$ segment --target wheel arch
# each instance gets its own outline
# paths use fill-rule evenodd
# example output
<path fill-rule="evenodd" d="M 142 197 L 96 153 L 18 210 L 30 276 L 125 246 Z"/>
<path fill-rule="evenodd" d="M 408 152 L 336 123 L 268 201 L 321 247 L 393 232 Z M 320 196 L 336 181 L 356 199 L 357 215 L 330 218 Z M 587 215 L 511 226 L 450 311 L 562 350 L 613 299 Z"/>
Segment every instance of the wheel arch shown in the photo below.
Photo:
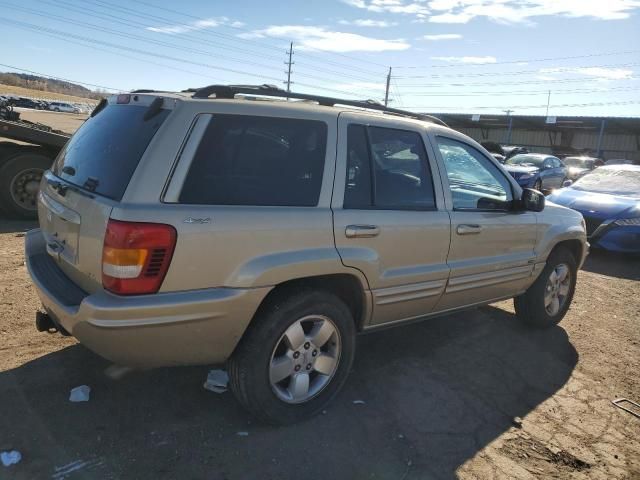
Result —
<path fill-rule="evenodd" d="M 261 302 L 247 327 L 248 330 L 268 307 L 301 290 L 320 290 L 334 294 L 346 304 L 352 314 L 357 332 L 361 331 L 369 318 L 371 310 L 371 297 L 367 288 L 357 276 L 349 273 L 333 273 L 335 274 L 318 275 L 293 279 L 281 282 L 273 287 Z"/>

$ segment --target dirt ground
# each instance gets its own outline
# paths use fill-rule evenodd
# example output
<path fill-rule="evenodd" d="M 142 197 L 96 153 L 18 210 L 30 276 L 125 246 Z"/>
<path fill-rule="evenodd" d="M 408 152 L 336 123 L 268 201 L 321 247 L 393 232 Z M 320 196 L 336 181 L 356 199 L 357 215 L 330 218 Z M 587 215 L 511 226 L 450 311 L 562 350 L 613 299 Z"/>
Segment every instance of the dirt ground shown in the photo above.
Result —
<path fill-rule="evenodd" d="M 70 338 L 36 332 L 33 319 L 39 303 L 23 263 L 23 232 L 34 224 L 0 220 L 0 451 L 16 449 L 24 455 L 20 464 L 0 468 L 0 479 L 68 478 L 173 478 L 250 479 L 329 478 L 333 479 L 528 478 L 640 479 L 640 419 L 613 406 L 611 400 L 622 397 L 640 401 L 640 259 L 593 253 L 579 275 L 576 299 L 562 325 L 546 331 L 530 331 L 519 324 L 509 302 L 359 337 L 354 368 L 344 389 L 322 415 L 297 425 L 275 428 L 255 423 L 241 408 L 231 393 L 217 394 L 202 389 L 208 367 L 174 368 L 132 373 L 116 381 L 103 374 L 109 364 Z M 69 389 L 84 384 L 91 386 L 91 400 L 86 403 L 70 403 Z"/>

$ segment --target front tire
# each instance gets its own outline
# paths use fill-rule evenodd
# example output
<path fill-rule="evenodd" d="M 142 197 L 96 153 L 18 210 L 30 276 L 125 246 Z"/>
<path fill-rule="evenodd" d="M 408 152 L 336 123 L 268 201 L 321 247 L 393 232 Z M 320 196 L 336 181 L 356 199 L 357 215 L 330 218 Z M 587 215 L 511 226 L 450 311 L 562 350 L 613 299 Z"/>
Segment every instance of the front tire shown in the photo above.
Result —
<path fill-rule="evenodd" d="M 514 305 L 517 316 L 527 325 L 537 328 L 548 328 L 558 324 L 562 320 L 569 308 L 575 291 L 577 270 L 576 259 L 568 249 L 563 247 L 558 247 L 552 251 L 547 260 L 545 268 L 530 288 L 521 296 L 514 298 Z"/>
<path fill-rule="evenodd" d="M 307 419 L 318 413 L 338 392 L 346 380 L 355 355 L 355 325 L 349 308 L 336 296 L 327 292 L 306 289 L 293 292 L 289 295 L 281 295 L 259 311 L 228 363 L 231 389 L 241 404 L 262 421 L 274 424 L 288 424 Z"/>
<path fill-rule="evenodd" d="M 543 180 L 539 179 L 534 183 L 533 189 L 538 191 L 541 192 L 542 192 L 542 181 Z"/>

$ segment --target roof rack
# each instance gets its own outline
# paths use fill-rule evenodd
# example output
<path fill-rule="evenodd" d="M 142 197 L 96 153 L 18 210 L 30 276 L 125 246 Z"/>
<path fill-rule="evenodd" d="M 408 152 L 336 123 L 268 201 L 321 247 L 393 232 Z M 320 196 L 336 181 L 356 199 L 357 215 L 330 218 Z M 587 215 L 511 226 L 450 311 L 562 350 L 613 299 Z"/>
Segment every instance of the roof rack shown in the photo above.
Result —
<path fill-rule="evenodd" d="M 289 98 L 314 101 L 321 105 L 326 106 L 343 105 L 379 111 L 392 114 L 435 123 L 446 127 L 448 126 L 445 122 L 434 116 L 387 107 L 376 101 L 372 100 L 348 100 L 309 94 L 295 93 L 286 91 L 273 85 L 265 84 L 261 85 L 211 85 L 196 89 L 188 89 L 183 91 L 183 93 L 193 93 L 192 98 L 201 99 L 206 99 L 215 94 L 215 98 L 220 99 L 232 99 L 238 94 L 270 97 Z"/>

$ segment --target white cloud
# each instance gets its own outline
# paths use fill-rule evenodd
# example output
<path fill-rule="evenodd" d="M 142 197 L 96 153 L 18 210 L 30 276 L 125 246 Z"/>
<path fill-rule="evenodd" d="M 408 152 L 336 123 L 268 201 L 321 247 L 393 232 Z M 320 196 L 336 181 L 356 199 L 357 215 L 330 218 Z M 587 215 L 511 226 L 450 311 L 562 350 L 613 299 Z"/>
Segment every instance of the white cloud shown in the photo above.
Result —
<path fill-rule="evenodd" d="M 620 68 L 590 67 L 578 67 L 574 68 L 544 68 L 539 70 L 539 73 L 544 74 L 554 74 L 559 73 L 572 74 L 576 74 L 610 80 L 618 80 L 632 78 L 633 74 L 633 70 Z"/>
<path fill-rule="evenodd" d="M 462 35 L 458 34 L 434 34 L 432 35 L 425 35 L 421 38 L 425 40 L 432 41 L 453 40 L 462 38 Z"/>
<path fill-rule="evenodd" d="M 344 20 L 340 20 L 338 23 L 342 25 L 352 25 L 362 27 L 370 27 L 385 28 L 397 25 L 397 22 L 391 22 L 383 20 L 363 19 L 357 19 L 352 21 Z"/>
<path fill-rule="evenodd" d="M 341 0 L 345 3 L 354 7 L 367 10 L 372 12 L 381 13 L 414 14 L 419 18 L 425 18 L 429 12 L 424 0 Z"/>
<path fill-rule="evenodd" d="M 450 63 L 477 64 L 487 64 L 496 63 L 497 59 L 492 56 L 464 56 L 460 57 L 450 56 L 436 56 L 434 57 L 430 57 L 431 60 L 442 61 Z"/>
<path fill-rule="evenodd" d="M 284 25 L 280 26 L 270 26 L 264 29 L 245 34 L 238 34 L 242 38 L 253 38 L 276 37 L 292 39 L 299 49 L 312 49 L 337 52 L 370 51 L 374 52 L 381 51 L 399 51 L 408 49 L 411 45 L 402 39 L 393 39 L 389 40 L 374 38 L 352 33 L 331 31 L 321 27 L 297 25 Z"/>
<path fill-rule="evenodd" d="M 640 0 L 477 0 L 341 0 L 354 7 L 380 13 L 390 13 L 414 15 L 418 21 L 427 21 L 435 23 L 460 24 L 467 23 L 477 17 L 485 17 L 499 23 L 531 23 L 530 18 L 544 16 L 587 17 L 605 20 L 613 20 L 629 18 L 633 11 L 640 8 Z"/>
<path fill-rule="evenodd" d="M 146 30 L 159 33 L 171 34 L 172 35 L 184 33 L 191 31 L 204 30 L 204 29 L 215 28 L 221 25 L 228 25 L 234 27 L 240 27 L 244 26 L 244 22 L 234 21 L 230 21 L 230 19 L 226 17 L 219 17 L 215 18 L 204 19 L 189 23 L 155 27 L 146 27 Z"/>

